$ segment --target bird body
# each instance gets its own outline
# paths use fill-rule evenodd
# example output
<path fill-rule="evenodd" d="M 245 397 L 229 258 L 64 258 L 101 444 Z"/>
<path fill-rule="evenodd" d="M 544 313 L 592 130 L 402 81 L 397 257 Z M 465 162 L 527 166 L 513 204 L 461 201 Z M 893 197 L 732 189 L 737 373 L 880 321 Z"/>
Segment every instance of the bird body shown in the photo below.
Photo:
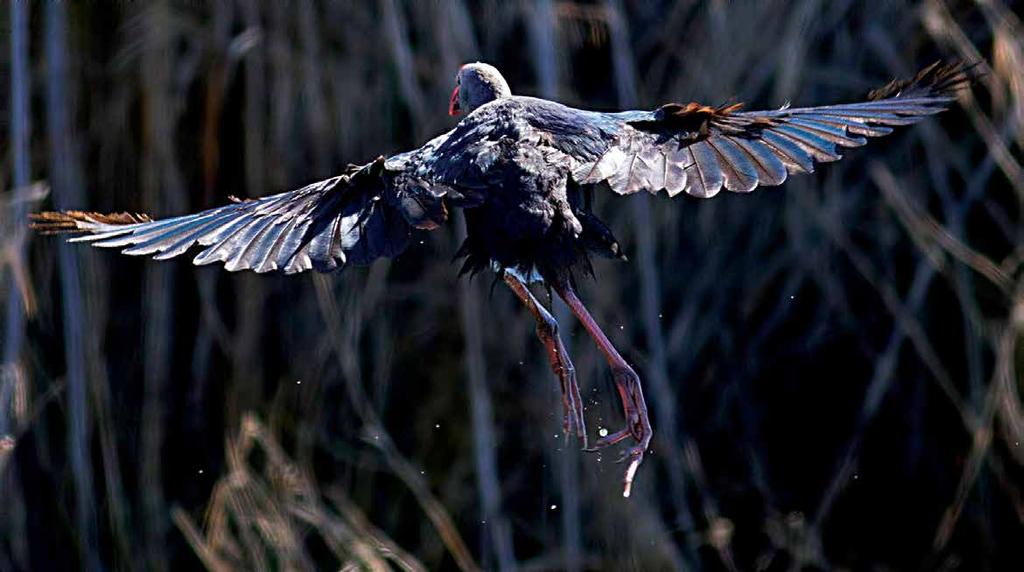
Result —
<path fill-rule="evenodd" d="M 555 279 L 568 276 L 581 266 L 589 268 L 588 253 L 618 257 L 618 245 L 606 227 L 587 211 L 582 194 L 585 190 L 573 180 L 573 170 L 579 163 L 577 152 L 589 153 L 586 148 L 607 135 L 599 131 L 602 114 L 578 110 L 551 101 L 523 96 L 505 96 L 478 107 L 436 145 L 427 145 L 414 155 L 402 158 L 422 166 L 417 175 L 456 190 L 460 196 L 474 198 L 462 204 L 466 213 L 467 239 L 460 251 L 467 259 L 463 270 L 477 272 L 493 266 L 514 269 L 521 274 Z"/>
<path fill-rule="evenodd" d="M 596 449 L 630 439 L 635 443 L 626 450 L 626 497 L 652 434 L 637 374 L 611 344 L 574 292 L 575 275 L 590 271 L 590 255 L 625 259 L 613 234 L 590 210 L 591 196 L 599 191 L 627 195 L 642 191 L 709 198 L 724 190 L 742 193 L 783 183 L 790 174 L 813 172 L 815 163 L 839 160 L 838 147 L 854 147 L 947 108 L 969 77 L 963 64 L 931 65 L 909 80 L 893 82 L 873 92 L 861 103 L 747 112 L 738 104 L 723 106 L 670 103 L 649 111 L 600 112 L 581 110 L 543 99 L 513 95 L 501 74 L 492 66 L 476 62 L 460 67 L 448 109 L 451 115 L 466 115 L 456 126 L 417 149 L 347 168 L 341 175 L 292 191 L 163 220 L 124 213 L 109 215 L 78 211 L 34 214 L 34 227 L 45 232 L 84 232 L 71 240 L 124 249 L 123 253 L 164 259 L 177 256 L 197 245 L 204 248 L 192 259 L 196 265 L 222 262 L 227 270 L 280 271 L 289 274 L 309 270 L 328 271 L 402 253 L 416 230 L 432 230 L 447 222 L 449 208 L 464 209 L 467 237 L 458 254 L 466 258 L 462 271 L 474 273 L 493 267 L 537 320 L 539 335 L 563 390 L 564 430 L 587 444 L 582 405 L 572 366 L 550 313 L 534 298 L 525 284 L 543 280 L 563 298 L 606 357 L 623 401 L 626 428 L 597 440 Z"/>

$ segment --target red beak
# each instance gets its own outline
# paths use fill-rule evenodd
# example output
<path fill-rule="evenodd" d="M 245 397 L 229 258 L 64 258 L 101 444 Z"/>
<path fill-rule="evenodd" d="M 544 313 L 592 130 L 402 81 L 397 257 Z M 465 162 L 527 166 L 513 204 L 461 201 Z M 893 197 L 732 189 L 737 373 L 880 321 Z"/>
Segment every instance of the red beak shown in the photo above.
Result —
<path fill-rule="evenodd" d="M 456 86 L 451 95 L 450 99 L 450 103 L 448 113 L 451 116 L 455 116 L 460 115 L 461 111 L 459 103 L 459 86 Z"/>

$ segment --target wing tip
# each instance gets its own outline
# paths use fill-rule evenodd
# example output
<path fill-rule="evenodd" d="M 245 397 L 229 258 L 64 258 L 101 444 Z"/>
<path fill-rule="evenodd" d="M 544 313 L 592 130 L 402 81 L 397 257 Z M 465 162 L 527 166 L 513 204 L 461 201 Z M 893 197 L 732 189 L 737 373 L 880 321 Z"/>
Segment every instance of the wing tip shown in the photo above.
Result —
<path fill-rule="evenodd" d="M 871 91 L 867 95 L 868 101 L 919 96 L 953 99 L 959 91 L 974 83 L 982 74 L 981 67 L 983 60 L 969 63 L 961 60 L 955 60 L 944 62 L 940 60 L 933 63 L 919 71 L 916 75 L 908 79 L 894 79 L 885 85 Z"/>
<path fill-rule="evenodd" d="M 47 211 L 29 214 L 29 228 L 43 234 L 58 234 L 74 232 L 91 231 L 104 227 L 115 226 L 122 226 L 150 222 L 154 219 L 143 213 L 132 213 L 126 212 L 101 214 L 100 212 L 73 211 Z"/>

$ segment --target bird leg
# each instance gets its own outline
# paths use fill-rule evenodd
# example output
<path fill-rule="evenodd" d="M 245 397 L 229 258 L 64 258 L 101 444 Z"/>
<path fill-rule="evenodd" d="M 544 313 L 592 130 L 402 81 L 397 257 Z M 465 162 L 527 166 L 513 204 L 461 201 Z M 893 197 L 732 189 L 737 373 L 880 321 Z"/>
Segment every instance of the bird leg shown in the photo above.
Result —
<path fill-rule="evenodd" d="M 503 272 L 503 280 L 523 303 L 536 320 L 537 324 L 536 332 L 538 337 L 545 347 L 552 370 L 560 382 L 563 406 L 563 429 L 567 440 L 574 434 L 581 441 L 583 449 L 587 449 L 587 438 L 583 412 L 583 407 L 574 367 L 567 351 L 559 335 L 557 322 L 548 310 L 541 305 L 522 281 L 508 272 Z"/>
<path fill-rule="evenodd" d="M 648 417 L 639 377 L 619 353 L 598 325 L 577 295 L 569 281 L 565 280 L 554 285 L 555 290 L 588 332 L 604 355 L 612 371 L 613 377 L 623 405 L 626 427 L 619 431 L 600 438 L 591 450 L 597 450 L 620 442 L 631 437 L 635 444 L 625 451 L 620 461 L 630 461 L 625 473 L 623 497 L 630 497 L 633 479 L 648 447 L 653 433 Z"/>

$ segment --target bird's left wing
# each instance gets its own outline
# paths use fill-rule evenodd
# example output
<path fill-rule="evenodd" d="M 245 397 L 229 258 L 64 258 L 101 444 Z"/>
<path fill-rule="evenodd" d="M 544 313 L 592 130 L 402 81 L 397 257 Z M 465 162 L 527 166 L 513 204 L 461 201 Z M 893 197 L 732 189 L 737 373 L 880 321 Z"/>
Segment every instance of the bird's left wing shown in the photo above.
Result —
<path fill-rule="evenodd" d="M 130 255 L 151 255 L 160 261 L 180 255 L 194 246 L 204 247 L 192 261 L 198 266 L 222 261 L 226 270 L 279 271 L 289 274 L 315 269 L 324 273 L 350 264 L 365 265 L 380 257 L 393 257 L 405 250 L 414 229 L 436 229 L 447 217 L 443 199 L 446 189 L 409 174 L 419 157 L 413 152 L 346 169 L 345 173 L 292 191 L 250 200 L 235 199 L 227 205 L 193 214 L 158 220 L 142 215 L 126 213 L 106 214 L 78 211 L 44 212 L 31 215 L 33 228 L 44 233 L 85 233 L 69 240 L 101 247 L 115 247 Z M 423 146 L 426 151 L 443 139 L 444 135 Z"/>
<path fill-rule="evenodd" d="M 654 111 L 633 111 L 617 113 L 598 113 L 559 107 L 550 112 L 535 115 L 534 127 L 551 134 L 550 142 L 575 160 L 572 170 L 575 181 L 586 184 L 605 182 L 618 194 L 630 194 L 644 189 L 655 194 L 664 188 L 671 197 L 683 192 L 700 197 L 712 197 L 723 189 L 746 193 L 760 186 L 772 186 L 782 184 L 790 173 L 812 173 L 815 162 L 829 162 L 842 158 L 836 148 L 864 146 L 868 138 L 890 134 L 894 126 L 909 125 L 946 109 L 954 100 L 956 90 L 970 82 L 969 67 L 959 63 L 941 65 L 936 62 L 907 81 L 895 81 L 869 94 L 865 102 L 815 107 L 743 112 L 740 104 L 712 107 L 695 103 L 665 105 Z"/>

